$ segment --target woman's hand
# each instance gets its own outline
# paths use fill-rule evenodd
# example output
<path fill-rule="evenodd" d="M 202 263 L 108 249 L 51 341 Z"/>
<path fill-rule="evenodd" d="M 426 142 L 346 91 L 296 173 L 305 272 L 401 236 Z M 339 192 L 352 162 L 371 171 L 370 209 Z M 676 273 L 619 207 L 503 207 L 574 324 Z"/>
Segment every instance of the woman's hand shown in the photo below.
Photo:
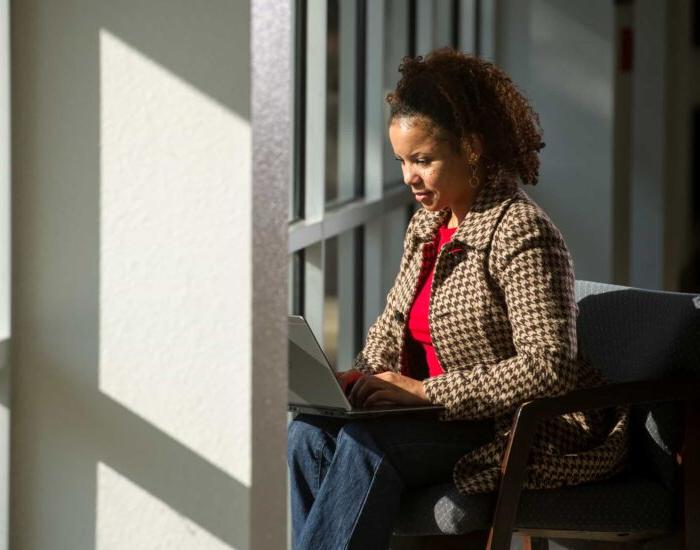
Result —
<path fill-rule="evenodd" d="M 351 390 L 354 383 L 364 375 L 357 369 L 349 369 L 351 370 L 340 372 L 336 372 L 335 375 L 343 391 L 347 395 L 349 395 L 349 391 Z"/>
<path fill-rule="evenodd" d="M 392 405 L 402 405 L 409 406 L 430 404 L 426 396 L 422 382 L 418 380 L 393 372 L 385 372 L 375 375 L 363 375 L 355 382 L 348 398 L 354 407 L 363 408 Z"/>

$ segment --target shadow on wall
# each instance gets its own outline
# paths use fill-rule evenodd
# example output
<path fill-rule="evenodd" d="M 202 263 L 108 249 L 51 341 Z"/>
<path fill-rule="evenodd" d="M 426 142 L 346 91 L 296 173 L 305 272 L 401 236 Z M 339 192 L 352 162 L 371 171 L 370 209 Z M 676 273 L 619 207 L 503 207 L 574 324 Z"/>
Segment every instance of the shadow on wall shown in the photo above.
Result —
<path fill-rule="evenodd" d="M 12 509 L 12 549 L 56 548 L 87 550 L 118 547 L 119 541 L 130 541 L 136 549 L 145 543 L 129 524 L 112 524 L 100 514 L 122 513 L 109 507 L 129 506 L 136 501 L 101 502 L 98 470 L 105 468 L 113 475 L 144 492 L 176 517 L 184 516 L 187 531 L 203 544 L 197 547 L 248 549 L 248 487 L 215 463 L 144 418 L 141 411 L 129 409 L 101 391 L 101 306 L 102 302 L 101 161 L 103 156 L 100 35 L 104 30 L 135 49 L 235 116 L 249 121 L 249 5 L 219 0 L 209 1 L 206 7 L 184 0 L 160 0 L 112 2 L 34 0 L 13 5 L 13 137 L 18 146 L 14 155 L 16 190 L 13 208 L 15 213 L 13 342 Z M 152 544 L 178 548 L 177 533 L 168 533 L 162 516 L 154 515 L 153 533 L 168 535 Z M 175 422 L 184 421 L 185 408 L 170 411 Z M 169 373 L 152 376 L 153 392 Z M 133 509 L 123 511 L 132 518 L 141 512 Z M 115 361 L 112 368 L 130 367 Z M 148 321 L 133 319 L 145 328 Z M 104 533 L 96 531 L 104 520 Z"/>

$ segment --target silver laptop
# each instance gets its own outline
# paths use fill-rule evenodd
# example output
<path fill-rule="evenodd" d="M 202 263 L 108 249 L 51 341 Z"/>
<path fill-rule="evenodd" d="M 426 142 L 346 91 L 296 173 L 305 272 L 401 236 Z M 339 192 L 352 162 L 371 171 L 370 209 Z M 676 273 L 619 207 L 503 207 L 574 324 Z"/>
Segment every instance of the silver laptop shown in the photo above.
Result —
<path fill-rule="evenodd" d="M 352 407 L 341 387 L 329 362 L 308 324 L 303 317 L 290 315 L 288 323 L 289 327 L 289 383 L 288 398 L 290 411 L 345 418 L 366 418 L 393 414 L 422 413 L 434 415 L 444 408 L 437 405 L 377 407 L 361 409 Z"/>

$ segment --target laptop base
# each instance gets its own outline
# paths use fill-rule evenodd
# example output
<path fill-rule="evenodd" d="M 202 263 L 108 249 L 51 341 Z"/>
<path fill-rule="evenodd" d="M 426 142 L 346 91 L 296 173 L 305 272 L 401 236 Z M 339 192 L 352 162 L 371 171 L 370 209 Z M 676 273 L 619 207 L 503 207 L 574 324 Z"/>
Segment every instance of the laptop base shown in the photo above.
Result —
<path fill-rule="evenodd" d="M 431 405 L 420 407 L 404 407 L 400 406 L 392 407 L 381 407 L 364 409 L 348 410 L 337 408 L 329 408 L 300 404 L 294 404 L 290 403 L 287 408 L 291 412 L 348 419 L 367 419 L 390 415 L 396 415 L 398 414 L 410 416 L 432 416 L 437 417 L 438 413 L 444 411 L 444 407 Z"/>

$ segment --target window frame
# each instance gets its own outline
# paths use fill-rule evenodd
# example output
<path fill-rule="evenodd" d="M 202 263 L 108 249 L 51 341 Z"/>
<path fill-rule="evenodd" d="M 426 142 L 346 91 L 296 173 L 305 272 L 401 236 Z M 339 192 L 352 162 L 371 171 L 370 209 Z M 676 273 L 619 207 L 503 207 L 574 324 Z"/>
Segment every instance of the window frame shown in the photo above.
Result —
<path fill-rule="evenodd" d="M 296 298 L 289 301 L 292 312 L 303 314 L 322 345 L 323 341 L 326 257 L 323 244 L 329 239 L 338 238 L 338 269 L 352 269 L 353 277 L 340 277 L 338 292 L 342 333 L 338 341 L 338 365 L 347 368 L 360 347 L 364 334 L 381 312 L 402 253 L 403 228 L 393 227 L 399 218 L 406 225 L 416 205 L 401 180 L 387 181 L 387 162 L 384 145 L 386 138 L 384 97 L 385 93 L 386 0 L 355 0 L 356 16 L 349 18 L 354 28 L 344 36 L 338 58 L 342 56 L 339 93 L 342 97 L 344 82 L 350 105 L 339 104 L 339 113 L 346 135 L 338 152 L 339 186 L 352 186 L 353 196 L 328 205 L 325 197 L 326 151 L 328 144 L 326 133 L 328 0 L 296 0 L 296 22 L 294 32 L 296 79 L 294 105 L 295 166 L 290 203 L 295 215 L 289 217 L 288 253 L 297 260 L 294 268 L 290 262 L 290 294 Z M 492 15 L 493 0 L 451 0 L 448 6 L 436 7 L 431 0 L 406 0 L 407 20 L 406 55 L 424 54 L 434 47 L 436 32 L 435 18 L 450 15 L 454 20 L 439 31 L 455 45 L 468 52 L 484 49 L 478 40 L 488 34 L 479 30 L 484 15 Z M 355 86 L 351 91 L 346 84 L 354 80 Z M 367 52 L 383 52 L 373 56 Z"/>

